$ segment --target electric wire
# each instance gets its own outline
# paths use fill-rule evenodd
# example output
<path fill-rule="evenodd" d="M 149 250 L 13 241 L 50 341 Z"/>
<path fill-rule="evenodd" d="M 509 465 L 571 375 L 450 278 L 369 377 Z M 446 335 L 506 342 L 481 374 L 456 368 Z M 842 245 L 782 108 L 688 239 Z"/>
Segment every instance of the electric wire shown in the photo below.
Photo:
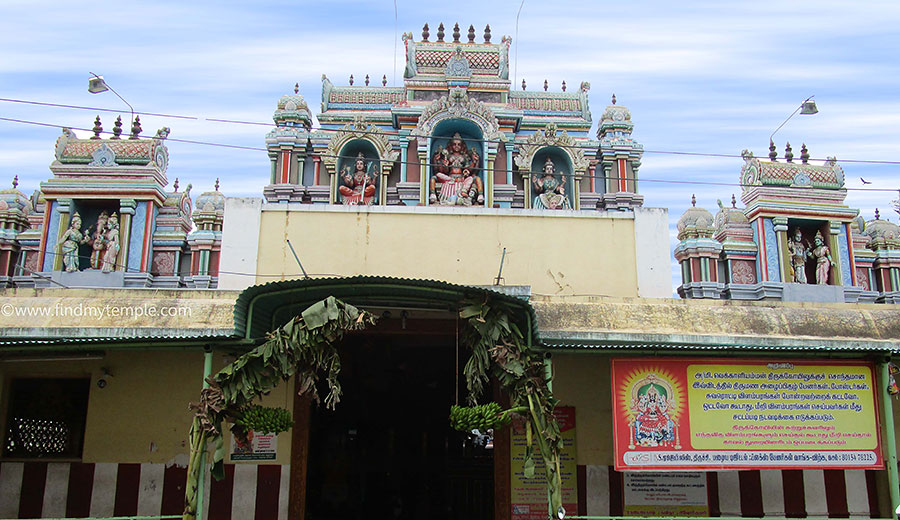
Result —
<path fill-rule="evenodd" d="M 196 116 L 173 115 L 147 112 L 134 112 L 139 115 L 149 115 L 158 117 L 186 119 L 221 123 L 273 127 L 278 127 L 273 123 L 215 118 L 203 118 Z M 724 158 L 742 158 L 742 154 L 734 153 L 730 154 L 726 153 L 695 152 L 643 149 L 641 153 L 648 154 Z M 0 98 L 0 102 L 23 103 L 44 106 L 113 112 L 120 112 L 119 110 L 73 105 L 58 104 L 6 98 Z M 526 144 L 519 141 L 512 141 L 497 139 L 482 139 L 466 137 L 460 137 L 464 142 L 518 145 Z M 871 164 L 900 165 L 900 160 L 841 159 L 837 162 Z M 355 130 L 348 130 L 341 128 L 328 128 L 318 127 L 307 130 L 311 137 L 319 133 L 359 133 Z M 592 150 L 597 141 L 588 138 L 584 143 L 592 146 L 555 144 L 555 148 L 569 149 Z M 199 141 L 189 141 L 169 138 L 168 140 L 193 144 L 214 145 L 268 151 L 260 148 L 218 144 Z M 363 133 L 374 135 L 381 135 L 389 137 L 399 137 L 398 133 L 377 129 L 367 130 Z M 49 126 L 64 127 L 64 125 L 58 125 L 0 117 L 0 120 Z M 810 158 L 809 161 L 824 162 L 830 158 Z M 90 129 L 74 128 L 78 130 L 91 131 Z M 784 156 L 776 158 L 784 160 Z"/>
<path fill-rule="evenodd" d="M 624 177 L 608 175 L 565 173 L 556 173 L 557 176 L 581 179 L 597 179 L 616 182 L 623 180 L 627 182 L 671 184 L 683 185 L 737 187 L 741 188 L 757 186 L 753 184 L 692 180 L 658 179 L 643 177 L 638 178 L 625 176 Z M 269 150 L 265 148 L 165 137 L 165 141 L 224 148 L 264 152 Z M 57 128 L 64 128 L 93 133 L 92 129 L 25 120 L 12 118 L 0 117 L 0 121 L 4 121 Z M 861 188 L 844 186 L 840 189 L 863 192 L 897 192 L 897 188 Z M 741 155 L 714 154 L 704 154 L 689 152 L 665 152 L 657 151 L 656 153 L 672 153 L 680 155 L 692 155 L 741 158 Z M 490 174 L 501 173 L 507 175 L 511 173 L 523 173 L 515 168 L 508 167 L 504 169 L 490 168 L 484 169 Z M 435 163 L 427 162 L 394 160 L 395 164 L 417 165 L 421 167 L 433 167 Z M 353 160 L 357 157 L 337 154 L 317 153 L 318 157 Z M 896 164 L 900 165 L 900 161 L 854 161 L 858 162 L 875 162 L 879 164 Z M 806 186 L 779 186 L 783 189 L 808 190 Z M 103 130 L 100 134 L 113 135 L 112 132 Z M 155 137 L 147 137 L 147 139 L 163 139 Z M 542 172 L 525 172 L 539 174 Z"/>

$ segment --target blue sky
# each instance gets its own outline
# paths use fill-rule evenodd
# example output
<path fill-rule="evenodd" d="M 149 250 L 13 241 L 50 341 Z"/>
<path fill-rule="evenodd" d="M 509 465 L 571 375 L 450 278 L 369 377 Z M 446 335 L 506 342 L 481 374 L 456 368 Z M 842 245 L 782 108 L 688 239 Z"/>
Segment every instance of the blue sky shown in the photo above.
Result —
<path fill-rule="evenodd" d="M 368 74 L 377 82 L 385 73 L 391 86 L 402 81 L 403 49 L 399 34 L 411 31 L 418 40 L 425 21 L 435 34 L 438 23 L 476 26 L 479 42 L 484 25 L 490 23 L 494 40 L 513 35 L 511 74 L 536 89 L 546 79 L 554 90 L 565 80 L 570 88 L 589 80 L 591 108 L 595 124 L 613 93 L 632 113 L 635 137 L 647 149 L 639 175 L 646 206 L 669 208 L 673 245 L 675 224 L 695 192 L 699 205 L 714 211 L 717 198 L 727 202 L 738 187 L 695 184 L 706 182 L 737 183 L 743 148 L 765 157 L 770 133 L 807 97 L 814 94 L 820 111 L 816 116 L 796 116 L 774 136 L 780 155 L 789 140 L 797 156 L 804 141 L 813 158 L 837 157 L 847 176 L 847 203 L 871 220 L 875 208 L 896 222 L 889 202 L 898 198 L 897 191 L 863 191 L 856 188 L 898 190 L 900 165 L 853 163 L 841 160 L 900 161 L 900 59 L 900 3 L 894 1 L 838 2 L 731 1 L 689 2 L 540 2 L 525 0 L 516 34 L 517 1 L 397 2 L 398 16 L 395 23 L 393 2 L 275 2 L 60 2 L 5 0 L 0 8 L 0 98 L 120 109 L 125 120 L 129 111 L 111 92 L 92 96 L 86 89 L 89 70 L 102 75 L 137 111 L 197 116 L 199 121 L 141 117 L 146 136 L 167 125 L 173 138 L 264 148 L 265 127 L 209 122 L 209 118 L 269 122 L 277 100 L 297 83 L 311 108 L 319 110 L 322 73 L 342 85 L 352 73 L 359 82 Z M 226 195 L 259 196 L 270 172 L 265 152 L 170 142 L 169 179 L 193 184 L 195 194 L 211 189 L 217 176 Z M 7 184 L 18 174 L 21 190 L 29 194 L 47 177 L 59 129 L 0 120 L 0 183 Z M 0 117 L 90 128 L 95 112 L 0 102 Z M 671 155 L 653 151 L 733 154 L 723 158 Z M 110 130 L 115 114 L 102 114 L 105 127 Z"/>

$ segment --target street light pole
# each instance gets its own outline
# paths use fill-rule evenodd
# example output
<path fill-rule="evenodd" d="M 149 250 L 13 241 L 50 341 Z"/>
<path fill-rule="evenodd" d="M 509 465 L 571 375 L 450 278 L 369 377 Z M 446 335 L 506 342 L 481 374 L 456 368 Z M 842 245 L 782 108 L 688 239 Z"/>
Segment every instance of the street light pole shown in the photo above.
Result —
<path fill-rule="evenodd" d="M 108 90 L 112 92 L 131 109 L 131 122 L 133 126 L 135 116 L 134 107 L 127 101 L 105 81 L 103 77 L 92 72 L 88 72 L 93 76 L 89 80 L 88 92 L 95 94 L 104 92 Z"/>
<path fill-rule="evenodd" d="M 770 136 L 770 143 L 773 143 L 773 137 L 791 118 L 799 112 L 803 115 L 812 115 L 818 113 L 815 101 L 813 100 L 814 94 L 805 99 L 787 118 L 775 129 Z"/>

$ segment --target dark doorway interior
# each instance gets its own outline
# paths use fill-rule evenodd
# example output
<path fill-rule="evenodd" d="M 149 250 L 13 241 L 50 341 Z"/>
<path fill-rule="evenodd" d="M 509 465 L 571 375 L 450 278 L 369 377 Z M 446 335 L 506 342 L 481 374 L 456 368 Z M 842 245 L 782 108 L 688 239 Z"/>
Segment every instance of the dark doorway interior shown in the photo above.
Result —
<path fill-rule="evenodd" d="M 472 520 L 493 519 L 493 452 L 466 441 L 466 436 L 450 429 L 448 421 L 449 406 L 456 402 L 455 337 L 398 335 L 347 337 L 340 347 L 342 367 L 340 379 L 344 396 L 333 413 L 315 405 L 311 415 L 310 444 L 307 478 L 307 520 L 404 519 L 435 519 L 466 518 Z M 465 380 L 459 378 L 460 401 L 465 397 Z M 466 360 L 461 353 L 460 372 Z"/>

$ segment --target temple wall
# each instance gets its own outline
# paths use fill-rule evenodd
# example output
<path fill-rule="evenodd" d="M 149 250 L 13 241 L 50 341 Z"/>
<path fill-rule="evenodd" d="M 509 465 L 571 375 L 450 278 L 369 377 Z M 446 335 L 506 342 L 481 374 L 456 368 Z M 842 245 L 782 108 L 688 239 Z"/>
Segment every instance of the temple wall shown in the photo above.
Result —
<path fill-rule="evenodd" d="M 554 354 L 552 360 L 554 377 L 553 384 L 553 395 L 559 399 L 561 406 L 574 406 L 576 417 L 576 456 L 578 465 L 614 465 L 613 454 L 612 408 L 610 370 L 610 365 L 608 356 L 577 353 L 579 354 Z"/>
<path fill-rule="evenodd" d="M 289 238 L 308 274 L 338 276 L 375 275 L 444 280 L 460 284 L 489 285 L 497 275 L 503 248 L 507 249 L 502 275 L 506 285 L 529 285 L 536 294 L 578 294 L 637 296 L 635 226 L 632 213 L 580 213 L 551 211 L 493 210 L 474 208 L 298 206 L 272 205 L 262 208 L 259 250 L 267 252 L 258 259 L 256 284 L 276 280 L 270 275 L 299 276 L 300 269 L 286 244 Z M 657 269 L 668 269 L 668 258 Z"/>

